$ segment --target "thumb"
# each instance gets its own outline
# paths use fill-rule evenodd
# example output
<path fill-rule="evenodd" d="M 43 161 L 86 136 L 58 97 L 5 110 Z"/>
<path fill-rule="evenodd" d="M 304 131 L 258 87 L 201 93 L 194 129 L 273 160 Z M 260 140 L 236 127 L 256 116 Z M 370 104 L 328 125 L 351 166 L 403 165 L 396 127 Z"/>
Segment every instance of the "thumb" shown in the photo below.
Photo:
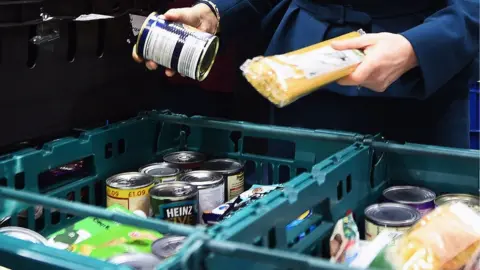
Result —
<path fill-rule="evenodd" d="M 362 36 L 355 38 L 344 40 L 333 41 L 331 45 L 334 49 L 339 50 L 357 49 L 361 49 L 371 45 L 375 43 L 378 37 L 374 34 L 367 34 Z"/>

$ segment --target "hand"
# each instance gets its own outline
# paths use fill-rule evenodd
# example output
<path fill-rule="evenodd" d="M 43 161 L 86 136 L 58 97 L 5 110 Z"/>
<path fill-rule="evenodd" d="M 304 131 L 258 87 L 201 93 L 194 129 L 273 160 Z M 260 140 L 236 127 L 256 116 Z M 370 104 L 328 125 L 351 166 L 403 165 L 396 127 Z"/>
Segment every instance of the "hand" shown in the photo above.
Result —
<path fill-rule="evenodd" d="M 172 9 L 166 12 L 163 16 L 165 20 L 170 21 L 182 23 L 196 28 L 202 31 L 214 34 L 217 30 L 218 25 L 218 21 L 216 16 L 207 5 L 203 4 L 199 4 L 189 8 Z M 146 61 L 146 67 L 150 70 L 155 70 L 159 67 L 155 62 L 151 61 Z M 144 60 L 139 57 L 136 53 L 136 46 L 134 46 L 132 54 L 133 59 L 137 62 L 141 64 Z M 165 74 L 171 78 L 176 72 L 170 69 L 166 69 Z"/>
<path fill-rule="evenodd" d="M 359 49 L 364 51 L 365 55 L 363 62 L 359 64 L 355 71 L 348 76 L 339 80 L 338 83 L 341 85 L 352 86 L 360 86 L 365 87 L 377 92 L 384 92 L 388 87 L 405 73 L 411 69 L 417 66 L 417 58 L 410 42 L 402 35 L 389 33 L 380 33 L 378 34 L 367 34 L 360 37 L 347 40 L 343 40 L 332 43 L 332 47 L 337 50 Z"/>

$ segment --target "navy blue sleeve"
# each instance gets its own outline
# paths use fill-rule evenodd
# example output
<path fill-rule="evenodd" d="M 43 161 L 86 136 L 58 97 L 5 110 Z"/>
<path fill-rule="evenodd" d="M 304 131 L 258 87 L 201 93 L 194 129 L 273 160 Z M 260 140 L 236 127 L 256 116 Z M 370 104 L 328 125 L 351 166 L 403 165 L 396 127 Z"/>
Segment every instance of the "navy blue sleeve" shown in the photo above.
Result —
<path fill-rule="evenodd" d="M 249 28 L 258 26 L 261 21 L 268 13 L 274 5 L 275 1 L 269 0 L 213 0 L 219 11 L 220 15 L 220 29 L 221 33 L 233 34 L 234 31 L 248 31 Z"/>
<path fill-rule="evenodd" d="M 427 18 L 424 23 L 401 34 L 407 38 L 412 45 L 417 57 L 420 70 L 423 76 L 423 80 L 425 89 L 425 97 L 430 95 L 440 88 L 472 62 L 478 54 L 479 48 L 478 44 L 479 32 L 479 0 L 448 0 L 449 4 L 448 6 Z"/>

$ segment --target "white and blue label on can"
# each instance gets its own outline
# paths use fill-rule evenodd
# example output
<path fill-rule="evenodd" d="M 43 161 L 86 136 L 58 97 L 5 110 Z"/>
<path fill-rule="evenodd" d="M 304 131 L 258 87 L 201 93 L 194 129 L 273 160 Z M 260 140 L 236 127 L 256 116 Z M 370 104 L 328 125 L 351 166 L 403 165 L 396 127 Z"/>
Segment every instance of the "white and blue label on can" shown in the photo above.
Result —
<path fill-rule="evenodd" d="M 146 20 L 139 33 L 137 44 L 137 54 L 141 57 L 152 61 L 164 67 L 175 70 L 181 74 L 190 78 L 200 81 L 204 80 L 208 74 L 215 59 L 219 44 L 217 36 L 202 32 L 191 27 L 178 23 L 165 21 L 162 16 L 156 13 L 152 13 Z"/>

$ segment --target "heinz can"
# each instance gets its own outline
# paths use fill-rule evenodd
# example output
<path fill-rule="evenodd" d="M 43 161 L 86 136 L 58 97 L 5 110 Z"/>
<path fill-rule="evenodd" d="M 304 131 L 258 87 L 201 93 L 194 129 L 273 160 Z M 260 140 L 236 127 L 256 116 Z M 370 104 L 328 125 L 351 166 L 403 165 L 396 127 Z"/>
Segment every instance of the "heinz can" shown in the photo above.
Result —
<path fill-rule="evenodd" d="M 188 172 L 200 168 L 206 159 L 205 155 L 201 153 L 192 151 L 178 151 L 180 152 L 175 152 L 168 154 L 163 157 L 164 161 L 173 165 L 179 168 L 184 172 Z"/>
<path fill-rule="evenodd" d="M 203 169 L 220 173 L 224 176 L 226 182 L 225 185 L 226 188 L 225 193 L 226 196 L 224 200 L 229 201 L 235 198 L 244 192 L 244 163 L 242 162 L 230 159 L 215 159 L 207 161 L 203 165 Z"/>
<path fill-rule="evenodd" d="M 150 190 L 150 199 L 153 212 L 155 218 L 172 222 L 193 225 L 197 225 L 199 217 L 198 212 L 198 189 L 194 186 L 184 182 L 170 182 L 166 183 L 158 184 Z"/>
<path fill-rule="evenodd" d="M 133 212 L 139 209 L 147 215 L 151 214 L 150 206 L 149 191 L 153 184 L 153 177 L 139 172 L 128 172 L 115 175 L 106 180 L 107 200 L 107 207 L 117 204 L 121 205 Z"/>
<path fill-rule="evenodd" d="M 411 206 L 417 209 L 423 216 L 434 209 L 435 205 L 434 201 L 437 195 L 432 191 L 428 189 L 420 187 L 412 186 L 394 186 L 389 188 L 388 188 L 383 191 L 383 197 L 389 202 L 399 203 Z"/>
<path fill-rule="evenodd" d="M 395 231 L 404 232 L 410 229 L 410 227 L 421 219 L 421 213 L 416 209 L 407 205 L 395 203 L 383 203 L 379 204 L 375 204 L 370 206 L 365 209 L 365 232 L 367 242 L 372 240 L 383 231 L 387 230 L 390 231 Z"/>
<path fill-rule="evenodd" d="M 168 258 L 176 254 L 182 247 L 186 239 L 186 237 L 182 236 L 166 236 L 164 237 L 159 239 L 154 242 L 153 242 L 151 250 L 154 255 L 163 260 Z"/>
<path fill-rule="evenodd" d="M 181 170 L 173 165 L 165 162 L 161 162 L 163 163 L 156 163 L 147 165 L 139 169 L 140 172 L 149 175 L 153 177 L 154 184 L 169 182 L 177 181 L 179 178 Z"/>
<path fill-rule="evenodd" d="M 225 202 L 225 181 L 223 177 L 220 173 L 209 171 L 197 170 L 199 171 L 192 171 L 184 175 L 180 180 L 181 181 L 185 182 L 197 187 L 199 191 L 199 218 L 201 223 L 204 223 L 202 216 L 204 211 L 209 211 L 214 209 Z"/>
<path fill-rule="evenodd" d="M 195 80 L 202 81 L 208 76 L 215 59 L 219 46 L 219 39 L 214 35 L 200 31 L 187 25 L 179 23 L 165 21 L 160 14 L 154 12 L 148 16 L 140 30 L 136 46 L 137 55 L 145 59 L 151 60 L 164 67 L 176 70 L 181 74 Z"/>
<path fill-rule="evenodd" d="M 147 270 L 156 269 L 156 266 L 160 264 L 162 260 L 161 260 L 152 254 L 146 253 L 127 253 L 125 254 L 118 255 L 109 259 L 108 262 L 118 265 L 125 265 L 137 270 Z"/>
<path fill-rule="evenodd" d="M 47 239 L 41 235 L 34 231 L 24 228 L 20 227 L 10 226 L 11 227 L 6 227 L 0 228 L 0 234 L 2 234 L 19 239 L 33 243 L 46 245 L 47 243 Z"/>
<path fill-rule="evenodd" d="M 449 203 L 461 202 L 465 204 L 470 208 L 475 211 L 475 212 L 480 213 L 480 201 L 479 196 L 477 196 L 466 194 L 447 194 L 439 196 L 435 199 L 435 203 L 436 207 Z"/>

